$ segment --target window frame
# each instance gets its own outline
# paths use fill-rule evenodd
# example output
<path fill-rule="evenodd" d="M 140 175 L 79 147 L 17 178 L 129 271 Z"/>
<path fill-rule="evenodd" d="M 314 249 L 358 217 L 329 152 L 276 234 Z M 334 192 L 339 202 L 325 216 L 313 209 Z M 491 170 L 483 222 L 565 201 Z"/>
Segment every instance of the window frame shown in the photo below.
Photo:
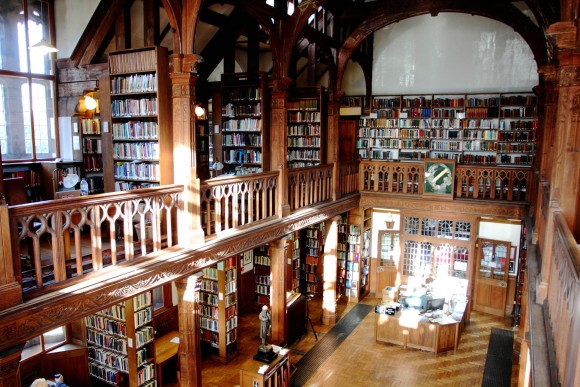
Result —
<path fill-rule="evenodd" d="M 25 119 L 23 115 L 23 129 L 27 129 L 27 122 L 30 122 L 30 140 L 23 139 L 25 145 L 28 140 L 32 145 L 30 154 L 26 151 L 25 156 L 31 157 L 13 157 L 7 158 L 6 149 L 2 148 L 1 162 L 8 164 L 31 161 L 54 160 L 60 155 L 58 117 L 56 61 L 53 53 L 47 54 L 50 67 L 46 74 L 34 73 L 32 67 L 32 61 L 30 50 L 26 50 L 27 71 L 20 71 L 0 69 L 0 88 L 4 87 L 5 80 L 22 78 L 22 86 L 27 88 L 27 102 L 29 110 Z M 54 45 L 55 28 L 54 11 L 54 0 L 34 0 L 42 2 L 42 7 L 46 7 L 48 36 L 47 41 Z M 51 100 L 46 99 L 46 105 L 40 109 L 36 106 L 37 98 L 33 93 L 35 87 L 50 85 L 53 91 L 48 91 L 44 94 L 51 96 Z M 29 30 L 29 24 L 32 19 L 29 15 L 29 5 L 33 3 L 28 0 L 20 0 L 24 14 L 24 31 L 26 44 L 28 48 L 30 39 Z M 48 154 L 39 155 L 36 143 L 53 130 L 54 139 L 49 136 Z M 4 106 L 1 110 L 5 115 L 4 120 L 6 131 L 6 143 L 10 141 L 9 124 L 6 119 L 11 112 Z M 12 96 L 4 94 L 3 101 L 6 105 L 6 99 Z M 44 111 L 45 115 L 39 118 L 39 111 Z M 54 142 L 54 148 L 51 150 L 51 142 Z M 39 137 L 41 131 L 47 132 Z M 52 114 L 48 114 L 50 106 Z M 21 98 L 25 97 L 23 92 Z"/>

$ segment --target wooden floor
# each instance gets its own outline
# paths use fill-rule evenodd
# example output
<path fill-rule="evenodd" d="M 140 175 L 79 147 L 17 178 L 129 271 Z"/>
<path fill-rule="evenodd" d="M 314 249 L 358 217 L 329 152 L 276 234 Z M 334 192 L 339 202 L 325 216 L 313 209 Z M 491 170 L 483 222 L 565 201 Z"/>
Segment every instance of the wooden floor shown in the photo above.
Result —
<path fill-rule="evenodd" d="M 511 329 L 510 320 L 475 312 L 471 313 L 471 319 L 462 336 L 457 352 L 448 352 L 437 355 L 412 349 L 405 350 L 398 346 L 378 343 L 374 339 L 374 312 L 371 312 L 321 366 L 318 371 L 305 385 L 310 386 L 386 386 L 399 387 L 422 386 L 481 386 L 483 372 L 490 333 L 492 327 Z M 239 365 L 254 355 L 260 342 L 258 313 L 240 316 L 238 332 L 240 355 L 227 364 L 208 359 L 203 361 L 202 380 L 203 386 L 214 387 L 231 387 L 239 385 Z M 310 327 L 308 333 L 300 340 L 291 346 L 290 359 L 294 365 L 316 342 Z M 315 299 L 310 304 L 310 313 L 319 339 L 333 327 L 320 325 L 321 301 Z M 340 301 L 338 307 L 339 315 L 344 315 L 355 305 Z M 165 386 L 178 386 L 175 375 L 164 373 Z M 517 386 L 518 364 L 514 354 L 514 366 L 512 372 L 512 386 Z M 362 301 L 366 304 L 377 304 L 381 302 L 371 296 Z"/>

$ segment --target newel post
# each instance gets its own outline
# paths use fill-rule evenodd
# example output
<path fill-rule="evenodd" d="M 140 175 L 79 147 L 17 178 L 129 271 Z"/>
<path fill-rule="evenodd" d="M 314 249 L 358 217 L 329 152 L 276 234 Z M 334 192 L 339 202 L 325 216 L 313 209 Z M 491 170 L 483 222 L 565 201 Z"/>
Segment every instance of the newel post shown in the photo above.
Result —
<path fill-rule="evenodd" d="M 273 85 L 271 109 L 270 142 L 270 171 L 280 171 L 278 183 L 277 208 L 277 212 L 281 218 L 290 214 L 290 207 L 288 201 L 288 174 L 287 151 L 287 116 L 288 88 L 291 81 L 289 78 L 273 79 Z"/>
<path fill-rule="evenodd" d="M 179 222 L 179 230 L 178 243 L 182 245 L 198 245 L 204 242 L 204 234 L 201 226 L 200 203 L 200 183 L 197 176 L 195 151 L 196 147 L 195 140 L 196 117 L 194 112 L 195 102 L 195 87 L 198 76 L 196 72 L 199 57 L 194 54 L 172 56 L 174 71 L 171 75 L 173 108 L 173 147 L 174 169 L 174 183 L 184 185 L 184 191 L 180 200 L 181 208 Z"/>
<path fill-rule="evenodd" d="M 19 271 L 19 267 L 14 267 L 12 247 L 10 227 L 10 223 L 8 207 L 3 196 L 0 196 L 0 251 L 2 255 L 0 259 L 0 309 L 5 309 L 23 302 L 22 295 L 22 286 L 17 282 L 15 274 L 15 269 Z"/>
<path fill-rule="evenodd" d="M 328 111 L 327 130 L 326 147 L 327 151 L 326 158 L 326 163 L 333 165 L 331 193 L 332 201 L 341 198 L 340 187 L 340 176 L 339 153 L 339 139 L 340 135 L 339 124 L 340 105 L 342 97 L 344 93 L 340 91 L 329 91 L 328 102 Z"/>

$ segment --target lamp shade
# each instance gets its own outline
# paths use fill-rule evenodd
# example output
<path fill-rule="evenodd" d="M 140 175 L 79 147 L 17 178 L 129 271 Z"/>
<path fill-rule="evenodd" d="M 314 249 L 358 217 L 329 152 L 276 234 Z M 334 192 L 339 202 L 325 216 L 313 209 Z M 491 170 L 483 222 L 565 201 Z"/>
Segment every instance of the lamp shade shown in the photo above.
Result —
<path fill-rule="evenodd" d="M 95 110 L 97 106 L 97 101 L 92 97 L 87 95 L 84 99 L 84 103 L 87 110 Z"/>
<path fill-rule="evenodd" d="M 58 49 L 48 42 L 43 39 L 28 48 L 30 49 L 29 50 L 38 52 L 42 54 L 46 54 L 56 52 L 58 52 Z"/>

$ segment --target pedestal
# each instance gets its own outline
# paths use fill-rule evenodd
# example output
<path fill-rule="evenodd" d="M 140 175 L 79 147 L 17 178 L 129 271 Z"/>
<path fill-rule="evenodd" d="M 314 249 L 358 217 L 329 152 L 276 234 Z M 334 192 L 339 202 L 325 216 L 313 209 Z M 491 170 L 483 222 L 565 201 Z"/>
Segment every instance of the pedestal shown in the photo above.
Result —
<path fill-rule="evenodd" d="M 272 346 L 270 345 L 266 345 L 268 346 L 260 346 L 256 355 L 254 355 L 253 359 L 259 361 L 269 364 L 270 363 L 277 358 L 278 354 L 274 352 Z"/>

